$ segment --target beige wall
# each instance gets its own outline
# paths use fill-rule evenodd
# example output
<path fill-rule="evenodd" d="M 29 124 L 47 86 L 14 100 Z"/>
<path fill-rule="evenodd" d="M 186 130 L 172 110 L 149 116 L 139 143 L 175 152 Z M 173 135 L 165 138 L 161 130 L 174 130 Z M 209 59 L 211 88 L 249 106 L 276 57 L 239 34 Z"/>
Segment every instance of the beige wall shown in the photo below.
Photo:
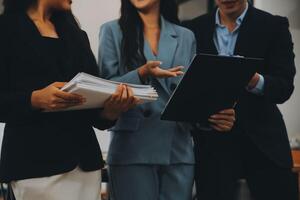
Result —
<path fill-rule="evenodd" d="M 75 15 L 79 20 L 82 27 L 88 34 L 92 48 L 92 49 L 96 56 L 98 49 L 98 36 L 100 25 L 110 20 L 115 19 L 119 16 L 120 2 L 120 0 L 73 0 L 73 11 Z"/>
<path fill-rule="evenodd" d="M 187 2 L 186 2 L 181 5 L 180 4 L 179 11 L 179 18 L 182 20 L 186 20 L 191 19 L 195 17 L 203 14 L 207 12 L 207 1 L 205 0 L 191 0 Z"/>
<path fill-rule="evenodd" d="M 3 11 L 2 0 L 0 0 L 0 13 Z"/>

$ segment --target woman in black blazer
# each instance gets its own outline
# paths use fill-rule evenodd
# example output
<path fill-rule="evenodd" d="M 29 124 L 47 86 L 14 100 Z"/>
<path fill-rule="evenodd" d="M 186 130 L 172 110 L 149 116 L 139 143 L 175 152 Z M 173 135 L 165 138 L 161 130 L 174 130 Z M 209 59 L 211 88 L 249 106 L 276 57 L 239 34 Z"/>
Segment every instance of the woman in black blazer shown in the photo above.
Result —
<path fill-rule="evenodd" d="M 0 122 L 6 123 L 4 134 L 0 167 L 0 181 L 11 183 L 17 200 L 33 200 L 37 199 L 58 200 L 78 199 L 83 200 L 99 200 L 100 178 L 100 170 L 103 166 L 102 155 L 93 128 L 106 129 L 112 126 L 122 112 L 127 110 L 136 104 L 138 100 L 133 97 L 131 88 L 121 85 L 111 99 L 107 101 L 103 110 L 92 110 L 61 112 L 46 112 L 81 104 L 86 100 L 82 96 L 66 93 L 59 90 L 68 81 L 79 72 L 84 72 L 94 75 L 99 75 L 97 65 L 90 48 L 87 36 L 79 27 L 71 13 L 71 0 L 4 0 L 5 12 L 0 18 Z"/>

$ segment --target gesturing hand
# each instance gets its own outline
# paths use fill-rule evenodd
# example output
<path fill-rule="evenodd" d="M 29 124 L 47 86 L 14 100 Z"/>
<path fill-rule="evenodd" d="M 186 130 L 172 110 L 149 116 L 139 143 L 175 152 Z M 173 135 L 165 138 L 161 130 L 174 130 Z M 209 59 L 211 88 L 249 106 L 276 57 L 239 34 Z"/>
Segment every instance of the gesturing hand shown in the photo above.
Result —
<path fill-rule="evenodd" d="M 235 115 L 235 110 L 233 109 L 229 109 L 222 111 L 217 114 L 211 116 L 208 121 L 211 123 L 211 127 L 216 130 L 220 132 L 226 132 L 230 131 L 233 127 L 236 120 Z"/>
<path fill-rule="evenodd" d="M 104 109 L 102 112 L 102 117 L 109 120 L 114 120 L 118 119 L 121 114 L 136 106 L 140 100 L 134 96 L 132 89 L 130 87 L 120 84 L 117 88 L 116 92 L 111 96 L 109 100 L 106 101 L 104 105 Z"/>
<path fill-rule="evenodd" d="M 56 82 L 43 89 L 34 91 L 32 94 L 31 99 L 31 103 L 33 108 L 37 109 L 41 109 L 47 111 L 52 111 L 69 108 L 70 107 L 80 105 L 84 103 L 86 101 L 85 98 L 79 95 L 75 94 L 68 93 L 60 90 L 66 83 L 62 82 Z"/>
<path fill-rule="evenodd" d="M 160 68 L 161 62 L 159 61 L 149 61 L 148 63 L 139 68 L 138 72 L 139 72 L 140 77 L 142 77 L 142 79 L 146 79 L 149 76 L 151 76 L 159 78 L 166 78 L 179 76 L 185 74 L 181 71 L 185 68 L 182 66 L 180 66 L 172 68 L 167 70 Z"/>

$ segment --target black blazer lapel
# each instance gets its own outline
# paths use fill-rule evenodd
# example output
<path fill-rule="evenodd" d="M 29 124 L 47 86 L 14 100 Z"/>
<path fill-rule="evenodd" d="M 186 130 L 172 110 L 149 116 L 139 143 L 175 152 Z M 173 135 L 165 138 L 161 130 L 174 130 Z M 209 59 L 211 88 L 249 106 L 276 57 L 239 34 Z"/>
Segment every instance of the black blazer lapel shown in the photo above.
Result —
<path fill-rule="evenodd" d="M 217 55 L 218 53 L 217 49 L 214 42 L 215 28 L 216 27 L 215 22 L 216 8 L 215 11 L 208 14 L 208 15 L 204 23 L 200 23 L 198 27 L 200 35 L 196 33 L 196 35 L 198 43 L 198 53 L 205 53 Z"/>
<path fill-rule="evenodd" d="M 207 32 L 209 36 L 208 35 L 209 39 L 209 44 L 208 42 L 209 48 L 212 51 L 209 53 L 217 55 L 218 53 L 218 51 L 214 42 L 214 38 L 216 25 L 215 21 L 216 19 L 216 14 L 217 10 L 215 8 L 215 11 L 210 14 L 212 16 L 210 17 L 211 21 L 209 23 L 209 28 Z"/>
<path fill-rule="evenodd" d="M 85 70 L 88 69 L 93 66 L 86 66 L 91 64 L 84 61 L 89 60 L 84 56 L 86 56 L 88 47 L 89 49 L 89 44 L 85 44 L 83 39 L 84 37 L 84 33 L 80 34 L 72 24 L 64 24 L 64 26 L 59 26 L 60 22 L 53 21 L 56 25 L 56 29 L 60 37 L 63 44 L 64 51 L 62 56 L 65 58 L 62 61 L 62 65 L 65 67 L 63 68 L 69 72 L 64 75 L 64 76 L 66 80 L 67 81 L 71 80 L 78 72 L 82 72 L 91 73 L 91 72 Z"/>
<path fill-rule="evenodd" d="M 245 56 L 249 56 L 249 52 L 253 51 L 253 49 L 251 47 L 253 43 L 253 42 L 251 39 L 255 33 L 254 34 L 255 29 L 256 31 L 255 24 L 252 23 L 253 12 L 255 11 L 253 6 L 249 5 L 249 7 L 243 22 L 242 23 L 240 27 L 239 33 L 236 44 L 234 54 L 236 55 Z"/>
<path fill-rule="evenodd" d="M 22 30 L 17 34 L 24 46 L 23 49 L 27 52 L 20 52 L 33 59 L 39 68 L 45 68 L 45 72 L 51 73 L 56 75 L 57 79 L 54 81 L 68 81 L 71 77 L 65 77 L 61 70 L 60 72 L 57 67 L 54 66 L 58 64 L 52 58 L 45 50 L 43 47 L 43 38 L 40 33 L 34 22 L 30 19 L 28 15 L 24 14 L 17 17 L 17 22 L 18 30 Z M 66 42 L 64 42 L 65 50 L 66 55 L 62 55 L 66 59 L 62 59 L 64 68 L 73 65 L 70 62 L 70 57 L 76 48 L 72 47 L 66 48 Z M 63 31 L 57 30 L 59 37 L 64 38 L 68 35 Z"/>
<path fill-rule="evenodd" d="M 29 52 L 23 52 L 26 53 L 30 53 L 35 55 L 33 55 L 36 59 L 40 59 L 42 55 L 42 53 L 39 49 L 38 47 L 41 45 L 41 37 L 40 33 L 35 25 L 31 19 L 25 14 L 17 16 L 17 19 L 16 24 L 18 32 L 17 33 L 21 39 L 20 42 L 24 42 L 22 43 L 27 47 L 28 47 Z"/>

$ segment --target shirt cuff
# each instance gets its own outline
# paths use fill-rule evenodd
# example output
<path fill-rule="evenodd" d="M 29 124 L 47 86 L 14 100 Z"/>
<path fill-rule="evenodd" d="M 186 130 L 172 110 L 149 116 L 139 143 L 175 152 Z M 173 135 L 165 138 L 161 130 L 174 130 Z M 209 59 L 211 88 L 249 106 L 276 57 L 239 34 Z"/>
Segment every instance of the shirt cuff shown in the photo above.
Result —
<path fill-rule="evenodd" d="M 200 123 L 196 123 L 196 129 L 200 131 L 211 131 L 214 129 L 212 128 L 207 124 L 201 123 Z"/>
<path fill-rule="evenodd" d="M 259 80 L 256 86 L 252 89 L 248 89 L 248 91 L 254 94 L 261 95 L 263 95 L 264 91 L 264 85 L 265 81 L 263 76 L 259 74 Z"/>

